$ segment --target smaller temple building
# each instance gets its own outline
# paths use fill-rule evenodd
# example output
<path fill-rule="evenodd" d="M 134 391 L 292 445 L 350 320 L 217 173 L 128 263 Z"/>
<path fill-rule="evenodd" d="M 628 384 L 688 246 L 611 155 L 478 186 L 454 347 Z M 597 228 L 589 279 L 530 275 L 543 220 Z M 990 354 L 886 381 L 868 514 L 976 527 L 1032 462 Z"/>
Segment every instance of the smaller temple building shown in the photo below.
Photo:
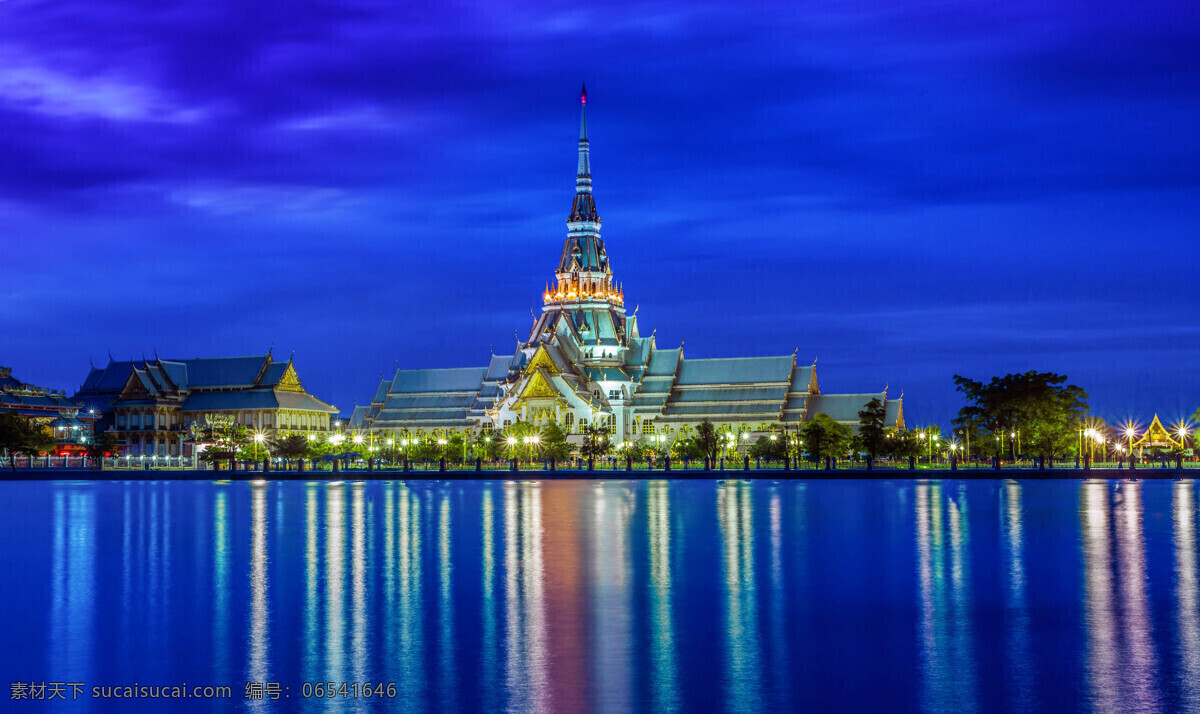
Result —
<path fill-rule="evenodd" d="M 80 415 L 81 406 L 65 397 L 65 392 L 26 384 L 13 377 L 11 367 L 0 367 L 0 413 L 10 413 L 40 422 L 52 434 L 56 442 L 56 453 L 61 454 L 83 451 L 86 439 L 91 435 L 92 421 L 97 415 L 87 411 Z"/>
<path fill-rule="evenodd" d="M 328 432 L 336 408 L 305 392 L 291 359 L 276 362 L 270 352 L 265 355 L 219 358 L 166 359 L 111 361 L 103 368 L 92 367 L 73 399 L 101 416 L 96 430 L 113 433 L 122 445 L 123 453 L 134 455 L 191 456 L 191 425 L 202 422 L 207 414 L 225 415 L 269 437 L 278 432 Z"/>
<path fill-rule="evenodd" d="M 1184 446 L 1182 437 L 1176 438 L 1162 425 L 1157 414 L 1155 414 L 1150 425 L 1138 440 L 1132 442 L 1131 448 L 1136 451 L 1144 451 L 1148 449 L 1163 449 L 1171 451 L 1182 450 Z"/>

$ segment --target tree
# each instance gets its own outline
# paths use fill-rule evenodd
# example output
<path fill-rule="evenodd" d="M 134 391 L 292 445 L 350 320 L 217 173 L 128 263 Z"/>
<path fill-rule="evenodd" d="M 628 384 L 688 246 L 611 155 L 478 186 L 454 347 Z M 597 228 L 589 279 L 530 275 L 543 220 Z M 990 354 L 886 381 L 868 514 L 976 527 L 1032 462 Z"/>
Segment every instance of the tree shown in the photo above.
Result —
<path fill-rule="evenodd" d="M 510 458 L 534 458 L 540 451 L 540 430 L 530 422 L 524 421 L 518 421 L 506 429 L 505 441 L 516 439 L 508 447 Z"/>
<path fill-rule="evenodd" d="M 410 442 L 410 458 L 414 461 L 430 461 L 439 459 L 443 452 L 436 439 L 427 437 L 414 437 Z"/>
<path fill-rule="evenodd" d="M 443 457 L 454 460 L 464 460 L 466 455 L 467 439 L 462 434 L 454 433 L 445 438 L 446 444 L 440 446 Z"/>
<path fill-rule="evenodd" d="M 191 428 L 193 441 L 198 444 L 210 445 L 199 456 L 200 461 L 213 462 L 220 458 L 239 455 L 249 442 L 249 430 L 246 425 L 238 424 L 232 417 L 216 414 L 205 414 L 203 422 L 193 424 Z"/>
<path fill-rule="evenodd" d="M 282 436 L 277 435 L 267 442 L 267 450 L 271 456 L 284 459 L 286 464 L 295 459 L 306 458 L 310 451 L 310 443 L 305 435 L 297 434 Z"/>
<path fill-rule="evenodd" d="M 689 436 L 682 436 L 671 444 L 671 450 L 677 458 L 687 460 L 703 458 L 705 455 L 703 448 L 697 440 Z"/>
<path fill-rule="evenodd" d="M 1029 371 L 1024 373 L 994 377 L 986 384 L 958 375 L 954 376 L 957 391 L 962 393 L 967 404 L 961 408 L 953 424 L 967 429 L 977 426 L 996 444 L 997 456 L 1001 453 L 1009 434 L 1020 428 L 1023 441 L 1043 455 L 1053 455 L 1067 451 L 1074 445 L 1078 426 L 1088 410 L 1087 393 L 1078 386 L 1066 384 L 1066 375 Z"/>
<path fill-rule="evenodd" d="M 715 461 L 721 445 L 721 438 L 714 425 L 709 420 L 704 420 L 697 427 L 694 441 L 702 455 Z"/>
<path fill-rule="evenodd" d="M 607 430 L 603 427 L 593 424 L 580 429 L 583 436 L 583 442 L 581 448 L 581 453 L 587 458 L 594 458 L 602 456 L 608 453 L 611 447 L 609 436 Z"/>
<path fill-rule="evenodd" d="M 885 451 L 889 456 L 900 458 L 907 458 L 920 455 L 924 451 L 923 441 L 919 438 L 917 430 L 907 430 L 905 431 L 888 431 L 885 435 L 886 446 Z"/>
<path fill-rule="evenodd" d="M 98 464 L 101 458 L 111 456 L 115 456 L 119 447 L 117 438 L 112 434 L 107 432 L 103 432 L 90 439 L 89 439 L 85 446 L 85 452 L 89 459 Z"/>
<path fill-rule="evenodd" d="M 540 436 L 540 441 L 542 449 L 542 455 L 547 458 L 552 458 L 559 461 L 571 458 L 572 446 L 568 443 L 565 432 L 557 423 L 551 422 L 542 429 Z"/>
<path fill-rule="evenodd" d="M 844 455 L 848 448 L 852 432 L 850 428 L 837 422 L 824 413 L 819 413 L 803 426 L 802 433 L 805 450 L 812 461 L 819 461 L 825 458 L 838 458 Z"/>
<path fill-rule="evenodd" d="M 7 453 L 11 467 L 15 472 L 15 459 L 19 454 L 32 458 L 43 452 L 49 452 L 54 448 L 55 442 L 44 426 L 37 421 L 6 412 L 0 414 L 0 448 Z"/>
<path fill-rule="evenodd" d="M 786 443 L 776 435 L 770 436 L 759 436 L 756 440 L 747 450 L 747 454 L 752 458 L 764 458 L 783 459 L 787 454 Z"/>
<path fill-rule="evenodd" d="M 864 409 L 858 412 L 860 423 L 858 434 L 860 446 L 872 459 L 885 452 L 886 430 L 885 432 L 886 408 L 882 401 L 877 398 L 873 398 L 867 404 Z"/>
<path fill-rule="evenodd" d="M 474 440 L 473 449 L 477 457 L 487 460 L 496 461 L 503 458 L 506 445 L 504 435 L 490 427 L 484 427 Z"/>

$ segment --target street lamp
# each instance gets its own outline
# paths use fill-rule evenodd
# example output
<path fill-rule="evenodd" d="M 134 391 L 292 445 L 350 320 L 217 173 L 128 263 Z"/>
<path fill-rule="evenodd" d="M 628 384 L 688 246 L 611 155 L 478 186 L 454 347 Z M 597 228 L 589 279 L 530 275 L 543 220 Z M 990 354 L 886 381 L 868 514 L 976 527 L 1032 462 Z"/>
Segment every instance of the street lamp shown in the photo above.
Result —
<path fill-rule="evenodd" d="M 258 457 L 258 452 L 259 446 L 263 443 L 264 439 L 264 435 L 260 432 L 255 432 L 253 439 L 255 443 L 255 461 Z"/>

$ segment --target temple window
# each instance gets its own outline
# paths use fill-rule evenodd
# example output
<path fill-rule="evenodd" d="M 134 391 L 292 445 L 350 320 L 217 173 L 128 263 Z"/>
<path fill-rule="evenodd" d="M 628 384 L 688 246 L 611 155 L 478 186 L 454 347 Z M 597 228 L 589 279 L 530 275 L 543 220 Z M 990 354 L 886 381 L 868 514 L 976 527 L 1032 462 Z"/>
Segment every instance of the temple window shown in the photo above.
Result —
<path fill-rule="evenodd" d="M 643 423 L 643 433 L 648 435 L 652 435 L 656 433 L 656 429 L 655 424 L 651 421 L 648 420 Z"/>

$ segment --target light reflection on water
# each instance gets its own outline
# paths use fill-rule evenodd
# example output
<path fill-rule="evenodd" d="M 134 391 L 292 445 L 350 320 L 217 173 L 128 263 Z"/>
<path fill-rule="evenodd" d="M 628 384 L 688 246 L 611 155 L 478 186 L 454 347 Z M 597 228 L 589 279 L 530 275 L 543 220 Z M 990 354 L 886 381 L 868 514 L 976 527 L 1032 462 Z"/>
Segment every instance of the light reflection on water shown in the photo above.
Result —
<path fill-rule="evenodd" d="M 13 622 L 0 653 L 0 669 L 16 680 L 230 684 L 240 709 L 267 710 L 280 706 L 242 700 L 244 681 L 279 681 L 306 711 L 369 711 L 378 703 L 362 699 L 302 700 L 302 682 L 396 682 L 396 711 L 642 711 L 839 709 L 849 691 L 856 705 L 885 710 L 958 711 L 997 710 L 1200 711 L 1200 587 L 1197 558 L 1197 490 L 1191 481 L 1104 482 L 932 481 L 906 482 L 655 482 L 608 481 L 9 484 L 12 496 L 0 503 L 0 546 L 21 576 L 0 582 L 0 603 Z M 72 711 L 124 709 L 91 700 L 72 703 Z M 188 702 L 182 709 L 224 711 L 212 703 Z"/>
<path fill-rule="evenodd" d="M 1176 641 L 1180 654 L 1179 670 L 1176 681 L 1180 689 L 1180 705 L 1188 711 L 1200 711 L 1200 611 L 1200 590 L 1197 583 L 1196 506 L 1193 481 L 1179 481 L 1174 484 L 1172 508 L 1173 515 L 1176 576 L 1176 594 L 1178 631 Z"/>
<path fill-rule="evenodd" d="M 973 617 L 970 586 L 970 528 L 965 493 L 960 491 L 957 499 L 943 495 L 943 483 L 916 483 L 915 509 L 917 522 L 917 541 L 921 612 L 920 632 L 923 675 L 922 709 L 935 712 L 978 711 L 979 705 L 976 678 L 977 665 L 974 650 Z"/>
<path fill-rule="evenodd" d="M 649 614 L 653 635 L 651 642 L 651 658 L 653 670 L 653 685 L 652 709 L 657 712 L 677 711 L 680 707 L 672 613 L 671 582 L 672 569 L 670 495 L 669 482 L 655 481 L 649 484 L 647 498 L 649 568 L 650 566 Z"/>
<path fill-rule="evenodd" d="M 1026 591 L 1025 546 L 1021 497 L 1022 487 L 1019 481 L 1007 480 L 1004 485 L 1005 524 L 1008 565 L 1008 586 L 1006 606 L 1008 651 L 1007 655 L 1008 673 L 1006 687 L 1013 709 L 1020 711 L 1034 711 L 1038 705 L 1034 676 L 1035 664 L 1031 641 L 1031 624 Z"/>

